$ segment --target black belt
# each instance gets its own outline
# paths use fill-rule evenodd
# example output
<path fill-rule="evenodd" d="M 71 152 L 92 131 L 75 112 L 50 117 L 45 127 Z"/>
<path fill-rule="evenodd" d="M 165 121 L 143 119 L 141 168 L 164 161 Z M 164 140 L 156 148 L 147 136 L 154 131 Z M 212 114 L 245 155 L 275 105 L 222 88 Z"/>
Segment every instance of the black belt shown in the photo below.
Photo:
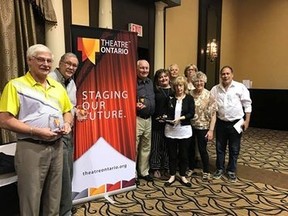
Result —
<path fill-rule="evenodd" d="M 25 141 L 37 144 L 52 145 L 53 145 L 60 140 L 60 138 L 56 140 L 52 141 L 37 140 L 30 138 L 24 138 L 26 139 L 22 139 L 20 140 Z"/>
<path fill-rule="evenodd" d="M 231 121 L 225 121 L 218 118 L 218 121 L 228 124 L 233 124 L 237 123 L 240 119 L 238 119 Z"/>
<path fill-rule="evenodd" d="M 148 115 L 138 115 L 138 117 L 145 119 L 148 119 L 152 116 Z"/>

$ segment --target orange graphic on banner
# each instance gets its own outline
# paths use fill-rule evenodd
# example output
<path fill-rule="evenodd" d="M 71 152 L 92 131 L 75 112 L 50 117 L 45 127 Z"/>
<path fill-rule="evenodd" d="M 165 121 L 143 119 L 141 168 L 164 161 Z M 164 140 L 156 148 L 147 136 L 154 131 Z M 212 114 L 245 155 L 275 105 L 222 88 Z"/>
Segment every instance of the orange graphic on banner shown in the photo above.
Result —
<path fill-rule="evenodd" d="M 81 51 L 82 53 L 82 62 L 83 62 L 88 58 L 95 66 L 96 60 L 96 53 L 100 51 L 100 41 L 99 39 L 91 38 L 83 38 L 79 37 L 77 38 L 78 42 L 78 51 Z"/>
<path fill-rule="evenodd" d="M 97 188 L 90 188 L 90 189 L 89 192 L 90 190 L 89 196 L 91 196 L 105 193 L 105 185 L 103 185 Z"/>

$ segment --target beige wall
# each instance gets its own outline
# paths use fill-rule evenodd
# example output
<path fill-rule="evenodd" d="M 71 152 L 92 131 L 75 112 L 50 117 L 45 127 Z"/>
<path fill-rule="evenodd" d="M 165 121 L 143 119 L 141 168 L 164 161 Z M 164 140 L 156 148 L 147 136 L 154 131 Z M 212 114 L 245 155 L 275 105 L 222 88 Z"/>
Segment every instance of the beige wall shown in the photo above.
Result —
<path fill-rule="evenodd" d="M 72 14 L 72 24 L 78 25 L 89 26 L 89 1 L 87 0 L 71 0 Z"/>
<path fill-rule="evenodd" d="M 165 66 L 166 68 L 171 64 L 176 63 L 180 66 L 180 71 L 183 73 L 185 66 L 191 63 L 197 64 L 197 54 L 198 32 L 198 0 L 181 0 L 181 6 L 166 9 L 166 15 L 165 48 Z"/>
<path fill-rule="evenodd" d="M 244 79 L 249 79 L 253 81 L 253 88 L 276 89 L 288 89 L 288 70 L 286 53 L 288 49 L 288 30 L 287 26 L 288 14 L 288 0 L 223 0 L 222 17 L 221 46 L 220 54 L 221 58 L 220 66 L 226 65 L 230 65 L 234 68 L 235 74 L 234 79 L 240 81 Z M 166 9 L 165 50 L 165 68 L 173 63 L 177 63 L 180 67 L 182 73 L 185 66 L 190 63 L 197 63 L 198 23 L 198 11 L 199 5 L 198 0 L 181 0 L 181 6 Z M 89 25 L 89 8 L 88 0 L 72 0 L 72 23 L 80 25 Z"/>
<path fill-rule="evenodd" d="M 234 69 L 235 74 L 234 78 L 240 82 L 244 79 L 248 79 L 253 81 L 253 88 L 276 89 L 288 89 L 288 70 L 286 53 L 288 49 L 288 30 L 287 26 L 288 14 L 288 0 L 223 0 L 222 17 L 221 46 L 220 54 L 221 56 L 220 67 L 226 65 L 231 65 Z M 173 63 L 178 63 L 182 71 L 189 62 L 196 63 L 197 59 L 198 4 L 198 0 L 181 0 L 181 6 L 167 9 L 166 20 L 165 67 Z"/>
<path fill-rule="evenodd" d="M 222 36 L 220 53 L 221 59 L 220 57 L 221 61 L 220 67 L 226 65 L 231 65 L 234 69 L 236 71 L 235 65 L 237 61 L 235 50 L 237 49 L 237 35 L 238 37 L 237 31 L 238 25 L 236 24 L 237 22 L 237 16 L 234 15 L 237 14 L 237 10 L 238 6 L 237 7 L 238 0 L 232 0 L 224 1 L 226 0 L 223 1 L 222 10 L 222 29 L 221 34 Z"/>
<path fill-rule="evenodd" d="M 288 89 L 288 70 L 286 53 L 288 49 L 288 30 L 287 26 L 288 14 L 288 0 L 223 0 L 222 38 L 221 57 L 221 65 L 229 64 L 234 67 L 235 75 L 235 79 L 241 81 L 244 79 L 249 79 L 253 81 L 253 88 L 276 89 Z"/>

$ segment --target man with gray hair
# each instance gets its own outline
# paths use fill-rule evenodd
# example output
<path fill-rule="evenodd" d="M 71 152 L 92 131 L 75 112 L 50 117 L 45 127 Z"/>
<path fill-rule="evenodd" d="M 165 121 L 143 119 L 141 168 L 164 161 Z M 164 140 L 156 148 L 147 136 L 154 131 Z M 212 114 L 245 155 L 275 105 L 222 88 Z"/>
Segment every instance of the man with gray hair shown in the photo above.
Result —
<path fill-rule="evenodd" d="M 73 134 L 72 130 L 69 134 L 63 135 L 62 139 L 63 141 L 63 162 L 62 185 L 62 190 L 60 206 L 60 216 L 67 216 L 72 214 L 71 210 L 72 208 L 72 188 L 73 166 L 73 155 L 74 151 Z M 61 83 L 66 90 L 71 102 L 75 108 L 77 103 L 76 94 L 76 85 L 73 79 L 73 77 L 77 69 L 79 63 L 77 57 L 74 53 L 68 52 L 63 55 L 60 59 L 58 68 L 57 68 L 48 75 L 53 78 L 57 81 Z M 74 116 L 75 112 L 72 108 L 72 115 Z"/>
<path fill-rule="evenodd" d="M 154 114 L 155 108 L 155 95 L 153 87 L 153 83 L 149 77 L 150 68 L 150 64 L 145 60 L 142 59 L 137 61 L 137 96 L 136 111 L 137 115 L 136 122 L 137 126 L 136 127 L 136 158 L 138 177 L 146 180 L 147 181 L 153 181 L 153 178 L 149 174 L 150 167 L 149 162 L 151 147 L 152 122 L 151 116 Z M 139 181 L 136 177 L 136 185 L 139 185 Z"/>
<path fill-rule="evenodd" d="M 15 156 L 15 167 L 18 178 L 18 189 L 20 208 L 20 215 L 38 216 L 41 215 L 59 215 L 59 207 L 61 191 L 62 168 L 63 162 L 63 144 L 61 140 L 62 135 L 69 134 L 71 130 L 71 124 L 73 120 L 71 113 L 72 105 L 66 91 L 61 84 L 48 77 L 51 70 L 53 59 L 53 55 L 49 48 L 41 44 L 37 44 L 28 48 L 27 53 L 27 63 L 29 67 L 29 71 L 23 76 L 9 81 L 3 91 L 0 102 L 0 127 L 17 133 L 18 141 Z"/>

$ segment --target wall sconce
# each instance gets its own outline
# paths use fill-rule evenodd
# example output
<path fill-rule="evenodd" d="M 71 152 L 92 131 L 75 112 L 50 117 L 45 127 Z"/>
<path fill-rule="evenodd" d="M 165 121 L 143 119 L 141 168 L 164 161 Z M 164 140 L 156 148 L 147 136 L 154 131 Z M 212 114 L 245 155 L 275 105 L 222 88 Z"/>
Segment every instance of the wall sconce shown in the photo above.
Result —
<path fill-rule="evenodd" d="M 216 39 L 212 39 L 212 42 L 208 42 L 207 44 L 206 53 L 207 56 L 210 61 L 210 62 L 214 62 L 218 55 L 217 52 L 218 51 L 217 46 Z"/>

